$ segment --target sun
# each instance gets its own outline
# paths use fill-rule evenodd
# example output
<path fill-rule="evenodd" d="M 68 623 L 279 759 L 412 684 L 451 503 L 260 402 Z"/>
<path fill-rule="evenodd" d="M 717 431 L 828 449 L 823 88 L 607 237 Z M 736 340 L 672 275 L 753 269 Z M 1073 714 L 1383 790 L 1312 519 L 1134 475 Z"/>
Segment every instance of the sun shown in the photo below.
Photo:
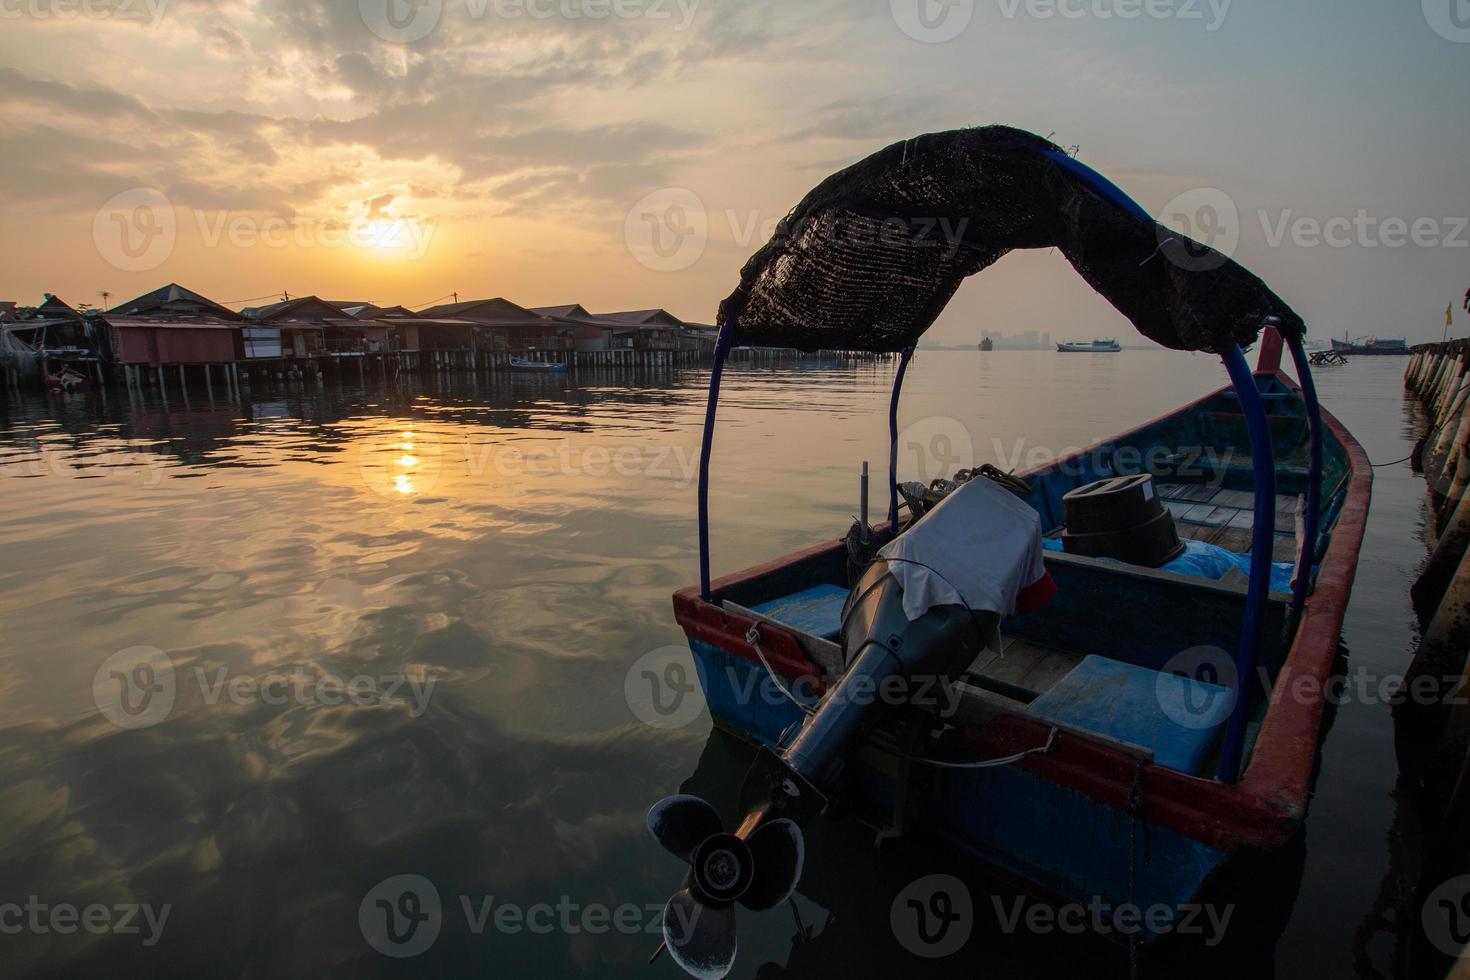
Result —
<path fill-rule="evenodd" d="M 409 241 L 407 222 L 403 220 L 373 219 L 363 227 L 362 241 L 370 248 L 383 251 L 397 251 L 405 248 Z"/>

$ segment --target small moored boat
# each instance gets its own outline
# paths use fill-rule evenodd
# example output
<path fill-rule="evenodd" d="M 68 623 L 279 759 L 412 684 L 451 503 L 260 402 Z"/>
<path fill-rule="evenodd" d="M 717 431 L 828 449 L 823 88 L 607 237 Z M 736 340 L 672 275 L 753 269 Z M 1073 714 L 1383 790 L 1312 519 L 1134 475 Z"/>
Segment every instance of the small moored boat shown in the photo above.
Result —
<path fill-rule="evenodd" d="M 1058 343 L 1057 352 L 1087 352 L 1091 353 L 1106 352 L 1120 352 L 1122 348 L 1115 339 L 1102 339 L 1089 342 L 1068 342 Z"/>
<path fill-rule="evenodd" d="M 519 371 L 554 372 L 564 372 L 568 370 L 568 365 L 564 362 L 550 362 L 536 361 L 519 358 L 512 358 L 509 363 L 513 369 Z"/>
<path fill-rule="evenodd" d="M 1411 352 L 1405 338 L 1389 338 L 1367 337 L 1354 341 L 1346 335 L 1343 340 L 1331 339 L 1331 349 L 1335 352 L 1341 354 L 1368 355 L 1406 355 Z"/>
<path fill-rule="evenodd" d="M 48 364 L 44 380 L 46 388 L 53 393 L 81 393 L 96 391 L 96 385 L 93 379 L 82 373 L 69 364 L 63 362 L 52 365 Z"/>
<path fill-rule="evenodd" d="M 743 270 L 741 285 L 721 306 L 699 478 L 700 582 L 673 596 L 714 724 L 760 747 L 733 816 L 692 795 L 669 796 L 648 813 L 653 838 L 690 867 L 664 914 L 664 947 L 693 976 L 723 977 L 736 957 L 735 908 L 772 909 L 798 888 L 805 851 L 800 826 L 835 803 L 893 834 L 914 833 L 958 847 L 1044 898 L 1119 911 L 1118 930 L 1125 910 L 1162 909 L 1182 915 L 1227 864 L 1281 850 L 1298 834 L 1308 804 L 1331 674 L 1367 515 L 1372 473 L 1358 442 L 1316 402 L 1299 316 L 1247 269 L 1159 224 L 1118 188 L 1045 139 L 1003 126 L 926 135 L 890 147 L 828 179 L 795 208 Z M 897 483 L 899 394 L 916 345 L 962 280 L 1017 247 L 1055 247 L 1145 336 L 1171 349 L 1219 354 L 1230 383 L 1159 419 L 1019 476 L 983 468 L 926 486 Z M 866 510 L 846 535 L 716 579 L 709 574 L 709 466 L 724 357 L 736 344 L 899 353 L 891 404 L 887 521 L 869 526 Z M 952 248 L 935 248 L 934 215 L 967 231 Z M 1153 915 L 1142 926 L 1150 939 L 1170 930 Z M 1171 263 L 1171 247 L 1210 261 Z M 897 681 L 899 703 L 873 696 Z M 1288 349 L 1300 384 L 1279 367 Z M 1242 349 L 1261 342 L 1254 372 Z M 870 225 L 906 235 L 857 234 Z"/>

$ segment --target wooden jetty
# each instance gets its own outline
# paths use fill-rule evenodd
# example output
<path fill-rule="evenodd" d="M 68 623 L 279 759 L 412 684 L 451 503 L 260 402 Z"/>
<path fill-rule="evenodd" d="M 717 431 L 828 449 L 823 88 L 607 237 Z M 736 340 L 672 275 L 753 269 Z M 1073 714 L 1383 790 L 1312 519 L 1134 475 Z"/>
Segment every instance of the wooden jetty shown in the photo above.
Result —
<path fill-rule="evenodd" d="M 1428 538 L 1432 551 L 1411 593 L 1422 636 L 1403 687 L 1408 691 L 1429 690 L 1437 696 L 1409 698 L 1395 708 L 1399 761 L 1418 806 L 1424 865 L 1417 891 L 1420 898 L 1457 874 L 1470 871 L 1470 729 L 1470 669 L 1466 669 L 1470 639 L 1470 492 L 1470 339 L 1415 347 L 1405 372 L 1405 384 L 1424 412 L 1428 431 L 1415 448 L 1414 463 L 1428 484 L 1430 517 Z M 1413 950 L 1428 972 L 1444 961 L 1420 941 Z M 1470 975 L 1463 957 L 1450 973 L 1454 977 Z"/>

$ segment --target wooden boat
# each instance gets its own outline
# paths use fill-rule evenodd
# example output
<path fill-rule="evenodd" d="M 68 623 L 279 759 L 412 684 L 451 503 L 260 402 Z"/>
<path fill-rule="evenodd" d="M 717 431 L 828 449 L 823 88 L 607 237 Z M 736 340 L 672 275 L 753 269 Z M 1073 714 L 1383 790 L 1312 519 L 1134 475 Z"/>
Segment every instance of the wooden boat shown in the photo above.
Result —
<path fill-rule="evenodd" d="M 1407 355 L 1411 352 L 1405 338 L 1388 338 L 1368 337 L 1355 341 L 1346 336 L 1341 341 L 1335 338 L 1331 340 L 1331 350 L 1340 354 L 1369 355 Z"/>
<path fill-rule="evenodd" d="M 44 380 L 47 391 L 54 393 L 82 393 L 97 390 L 94 380 L 67 364 L 63 363 L 53 367 L 48 367 Z"/>
<path fill-rule="evenodd" d="M 1125 719 L 1064 727 L 1050 752 L 1032 755 L 1008 767 L 938 772 L 916 809 L 923 829 L 982 858 L 1051 898 L 1182 908 L 1234 854 L 1280 848 L 1297 832 L 1306 812 L 1324 707 L 1321 694 L 1335 657 L 1368 509 L 1372 473 L 1361 447 L 1336 419 L 1323 411 L 1323 514 L 1316 548 L 1319 566 L 1311 599 L 1297 611 L 1288 592 L 1269 593 L 1261 661 L 1269 670 L 1272 694 L 1251 710 L 1242 777 L 1234 782 L 1218 777 L 1225 722 L 1217 718 L 1206 729 L 1172 728 L 1161 714 L 1155 744 L 1141 744 Z M 1093 657 L 1155 673 L 1190 648 L 1234 650 L 1248 597 L 1247 586 L 1048 550 L 1044 562 L 1059 591 L 1044 609 L 1006 620 L 1004 656 L 988 658 L 957 687 L 960 721 L 944 738 L 954 757 L 1003 758 L 1046 744 L 1054 722 L 1044 711 L 1060 690 L 1073 701 L 1106 696 L 1108 679 L 1078 674 Z M 803 679 L 824 690 L 842 673 L 841 650 L 832 642 L 848 592 L 846 543 L 839 538 L 718 579 L 706 599 L 695 585 L 674 595 L 675 615 L 689 639 L 709 710 L 717 726 L 772 747 L 802 714 L 783 699 L 748 696 L 765 672 L 745 634 L 760 623 L 765 654 L 789 686 Z M 1237 393 L 1223 388 L 1176 412 L 1040 469 L 1021 474 L 1051 539 L 1059 536 L 1062 494 L 1112 472 L 1112 460 L 1171 456 L 1179 450 L 1222 459 L 1249 457 Z M 1159 471 L 1154 477 L 1183 535 L 1247 554 L 1252 546 L 1252 472 L 1232 463 L 1202 482 Z M 1270 411 L 1277 478 L 1276 512 L 1291 512 L 1308 487 L 1308 413 L 1298 387 L 1265 356 L 1254 380 Z M 913 775 L 900 746 L 880 732 L 861 752 L 861 796 L 876 821 L 889 824 L 899 786 Z M 1272 532 L 1272 558 L 1290 558 L 1297 543 L 1289 530 Z M 1145 819 L 1150 837 L 1151 860 L 1129 848 Z M 1316 690 L 1304 699 L 1281 694 L 1298 681 Z M 1160 763 L 1161 756 L 1182 757 L 1192 760 L 1184 770 Z M 1208 656 L 1187 666 L 1222 668 Z"/>
<path fill-rule="evenodd" d="M 558 372 L 564 372 L 568 370 L 568 365 L 564 362 L 549 362 L 535 361 L 519 358 L 512 358 L 509 363 L 513 369 L 519 371 Z"/>
<path fill-rule="evenodd" d="M 746 266 L 741 289 L 721 309 L 721 340 L 711 381 L 699 486 L 701 581 L 673 598 L 715 725 L 763 747 L 751 780 L 770 789 L 732 836 L 696 797 L 671 797 L 649 813 L 655 839 L 691 863 L 693 884 L 669 902 L 670 911 L 705 904 L 724 909 L 699 887 L 722 867 L 708 855 L 737 853 L 741 872 L 761 882 L 759 839 L 775 814 L 800 818 L 804 797 L 826 807 L 829 793 L 888 833 L 914 833 L 955 846 L 1044 898 L 1124 910 L 1163 909 L 1165 920 L 1143 923 L 1146 938 L 1157 938 L 1232 862 L 1281 850 L 1298 835 L 1308 804 L 1331 676 L 1368 510 L 1372 473 L 1361 446 L 1316 400 L 1299 318 L 1255 277 L 1221 255 L 1194 277 L 1149 279 L 1157 305 L 1131 292 L 1157 243 L 1171 235 L 1107 180 L 1038 138 L 995 127 L 907 140 L 828 180 L 788 220 L 819 223 L 841 193 L 828 185 L 849 175 L 863 193 L 889 179 L 919 187 L 912 160 L 986 160 L 979 182 L 1016 171 L 1057 189 L 1057 219 L 1112 223 L 1108 232 L 1067 254 L 1104 251 L 1122 279 L 1092 270 L 1088 281 L 1153 337 L 1177 348 L 1218 350 L 1231 383 L 1167 415 L 1025 474 L 1015 486 L 1048 542 L 1043 561 L 1055 597 L 1005 617 L 996 642 L 947 685 L 948 697 L 874 714 L 834 780 L 809 793 L 798 747 L 835 710 L 862 652 L 849 649 L 850 618 L 868 594 L 853 587 L 892 551 L 853 566 L 852 533 L 717 579 L 709 575 L 708 469 L 724 351 L 736 342 L 832 343 L 797 312 L 803 270 L 781 233 Z M 1182 537 L 1238 561 L 1250 573 L 1206 574 L 1188 563 L 1152 567 L 1065 551 L 1067 494 L 1124 475 L 1161 496 Z M 943 306 L 918 295 L 902 335 L 871 330 L 873 308 L 851 315 L 852 339 L 902 351 L 890 408 L 889 520 L 869 532 L 878 540 L 900 544 L 930 517 L 901 522 L 896 485 L 898 399 L 913 343 Z M 699 976 L 721 976 L 734 959 L 734 918 L 690 939 L 665 916 L 665 941 L 682 967 Z M 809 261 L 825 285 L 849 271 L 838 297 L 849 297 L 880 263 L 837 240 Z M 1242 355 L 1242 322 L 1217 332 L 1208 319 L 1227 306 L 1254 318 L 1262 346 L 1254 372 Z M 1288 346 L 1300 385 L 1280 370 Z M 714 834 L 695 851 L 692 825 Z M 789 853 L 774 877 L 790 874 Z M 989 260 L 1006 249 L 984 244 Z M 1283 560 L 1301 572 L 1283 577 Z"/>
<path fill-rule="evenodd" d="M 1094 340 L 1090 342 L 1063 342 L 1057 344 L 1057 352 L 1084 352 L 1089 353 L 1112 352 L 1120 352 L 1122 348 L 1113 338 L 1103 340 Z"/>

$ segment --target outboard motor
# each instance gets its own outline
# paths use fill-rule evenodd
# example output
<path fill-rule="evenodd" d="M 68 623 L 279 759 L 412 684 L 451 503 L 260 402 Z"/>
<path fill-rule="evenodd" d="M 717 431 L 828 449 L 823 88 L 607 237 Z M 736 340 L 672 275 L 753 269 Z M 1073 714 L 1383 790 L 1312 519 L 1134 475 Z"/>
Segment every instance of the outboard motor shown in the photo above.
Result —
<path fill-rule="evenodd" d="M 882 550 L 852 588 L 844 608 L 842 638 L 846 671 L 780 754 L 763 747 L 742 790 L 745 817 L 733 834 L 725 831 L 717 811 L 704 800 L 686 794 L 668 797 L 648 811 L 648 830 L 663 847 L 690 864 L 683 888 L 666 905 L 663 920 L 664 945 L 684 971 L 700 978 L 722 978 L 733 964 L 737 948 L 734 904 L 761 911 L 783 903 L 794 891 L 802 871 L 804 844 L 799 825 L 826 808 L 848 756 L 881 717 L 874 695 L 892 677 L 956 675 L 974 661 L 1000 623 L 1001 613 L 1013 611 L 1024 592 L 1050 597 L 1055 591 L 1041 564 L 1039 519 L 1034 509 L 983 478 L 964 486 Z"/>

